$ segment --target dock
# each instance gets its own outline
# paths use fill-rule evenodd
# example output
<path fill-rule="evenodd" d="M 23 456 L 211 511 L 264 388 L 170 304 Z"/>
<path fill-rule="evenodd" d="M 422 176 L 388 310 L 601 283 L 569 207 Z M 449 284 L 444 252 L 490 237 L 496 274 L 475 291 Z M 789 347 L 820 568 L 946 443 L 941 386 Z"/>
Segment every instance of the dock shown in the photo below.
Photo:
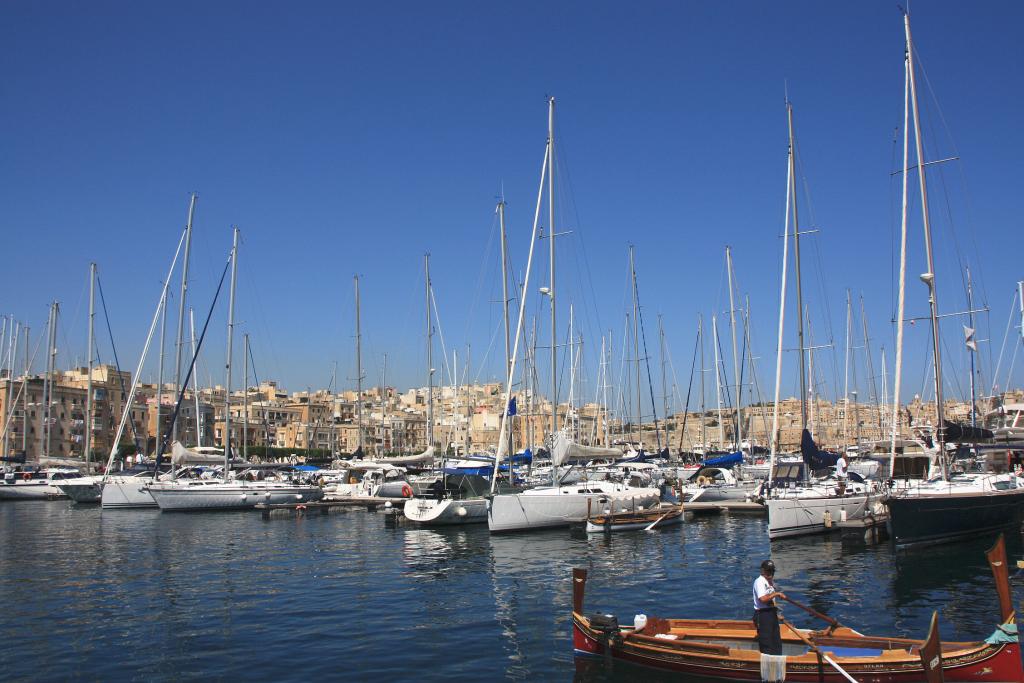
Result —
<path fill-rule="evenodd" d="M 325 515 L 355 508 L 360 508 L 373 512 L 389 503 L 394 507 L 401 508 L 406 499 L 400 498 L 350 497 L 334 497 L 329 500 L 305 503 L 257 504 L 254 508 L 260 512 L 263 519 L 268 520 L 273 517 L 286 516 L 311 515 L 316 514 Z"/>
<path fill-rule="evenodd" d="M 767 507 L 760 503 L 739 500 L 733 501 L 725 501 L 683 503 L 683 508 L 684 512 L 690 512 L 696 514 L 718 514 L 725 512 L 739 514 L 767 515 Z"/>

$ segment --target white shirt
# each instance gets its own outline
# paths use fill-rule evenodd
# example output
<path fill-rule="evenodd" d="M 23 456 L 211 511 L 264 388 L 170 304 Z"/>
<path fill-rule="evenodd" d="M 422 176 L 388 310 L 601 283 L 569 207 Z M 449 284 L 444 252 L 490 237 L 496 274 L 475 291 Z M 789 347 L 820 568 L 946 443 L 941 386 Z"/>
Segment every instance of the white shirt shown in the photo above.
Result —
<path fill-rule="evenodd" d="M 770 603 L 762 602 L 761 598 L 776 591 L 764 576 L 759 576 L 755 581 L 753 585 L 753 597 L 755 609 L 761 609 L 773 606 Z"/>
<path fill-rule="evenodd" d="M 842 477 L 846 476 L 847 462 L 843 456 L 840 456 L 836 464 L 836 473 L 837 477 Z"/>

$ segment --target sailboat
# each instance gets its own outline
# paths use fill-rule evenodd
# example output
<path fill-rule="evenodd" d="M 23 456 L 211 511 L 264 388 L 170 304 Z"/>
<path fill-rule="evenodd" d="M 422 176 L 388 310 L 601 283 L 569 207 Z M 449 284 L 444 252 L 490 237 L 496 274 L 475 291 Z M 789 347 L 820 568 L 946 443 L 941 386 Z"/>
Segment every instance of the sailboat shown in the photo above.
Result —
<path fill-rule="evenodd" d="M 236 227 L 233 232 L 233 245 L 230 258 L 231 280 L 229 302 L 226 368 L 225 414 L 223 471 L 221 479 L 188 478 L 154 482 L 145 487 L 162 511 L 185 511 L 242 509 L 251 508 L 258 504 L 302 503 L 319 501 L 323 496 L 323 490 L 317 486 L 281 481 L 251 481 L 231 478 L 231 409 L 230 405 L 234 316 L 239 231 Z M 178 405 L 184 399 L 184 390 L 179 390 Z"/>
<path fill-rule="evenodd" d="M 551 322 L 551 427 L 549 435 L 551 442 L 552 479 L 551 486 L 537 487 L 514 493 L 496 493 L 498 480 L 497 473 L 504 453 L 508 452 L 505 436 L 509 421 L 508 409 L 503 412 L 491 486 L 492 495 L 487 512 L 488 527 L 492 533 L 568 526 L 586 519 L 589 509 L 601 510 L 615 508 L 621 509 L 628 503 L 647 508 L 660 502 L 660 490 L 653 488 L 635 488 L 625 484 L 603 481 L 584 481 L 566 485 L 557 478 L 558 467 L 564 463 L 621 457 L 621 452 L 616 449 L 582 445 L 575 442 L 573 436 L 558 427 L 556 308 L 555 291 L 554 131 L 554 98 L 551 97 L 548 109 L 548 134 L 538 193 L 523 291 L 527 291 L 540 217 L 545 179 L 548 184 L 548 241 L 550 261 L 549 286 L 540 290 L 549 297 Z M 514 335 L 515 340 L 506 381 L 505 406 L 509 405 L 519 342 L 522 331 L 526 297 L 520 297 L 518 318 Z"/>
<path fill-rule="evenodd" d="M 420 526 L 437 526 L 457 524 L 482 523 L 487 521 L 488 501 L 486 497 L 491 488 L 490 477 L 498 477 L 500 469 L 492 458 L 485 456 L 469 456 L 454 461 L 445 460 L 437 479 L 424 494 L 405 502 L 404 513 L 407 519 Z M 503 198 L 495 208 L 499 218 L 500 240 L 500 254 L 502 265 L 503 314 L 505 338 L 505 373 L 511 378 L 512 367 L 509 314 L 507 239 L 505 219 L 505 203 Z M 427 298 L 426 306 L 427 338 L 428 392 L 432 394 L 432 375 L 431 364 L 432 352 L 431 295 L 429 269 L 429 254 L 425 258 Z M 428 441 L 433 444 L 432 396 L 428 395 Z M 508 429 L 507 440 L 501 439 L 510 454 L 514 452 L 512 429 Z M 510 462 L 508 469 L 511 478 L 512 467 Z M 502 484 L 502 490 L 512 488 Z M 507 408 L 506 412 L 515 412 Z"/>
<path fill-rule="evenodd" d="M 856 519 L 875 509 L 878 497 L 873 486 L 864 482 L 842 482 L 827 478 L 811 479 L 812 472 L 827 470 L 837 460 L 819 451 L 808 428 L 807 385 L 805 366 L 804 315 L 801 284 L 800 251 L 800 236 L 796 195 L 795 152 L 792 105 L 787 102 L 787 114 L 789 137 L 786 223 L 780 300 L 779 339 L 772 439 L 772 472 L 764 490 L 769 516 L 768 539 L 830 532 L 837 522 Z M 793 227 L 797 320 L 799 347 L 802 463 L 782 463 L 777 460 L 779 391 L 781 379 L 781 360 L 784 323 L 789 226 L 791 216 Z"/>
<path fill-rule="evenodd" d="M 932 243 L 924 156 L 917 96 L 913 45 L 909 16 L 904 14 L 906 44 L 905 69 L 905 105 L 901 266 L 898 309 L 896 388 L 894 395 L 894 412 L 898 413 L 902 347 L 907 221 L 907 176 L 909 172 L 909 117 L 912 111 L 915 135 L 916 165 L 919 184 L 928 272 L 920 277 L 928 289 L 931 325 L 933 374 L 936 403 L 936 424 L 930 437 L 931 475 L 925 482 L 895 489 L 884 500 L 889 512 L 890 534 L 898 545 L 945 542 L 975 536 L 979 533 L 1011 525 L 1018 526 L 1024 517 L 1024 481 L 1011 472 L 995 472 L 991 467 L 991 459 L 986 458 L 987 471 L 954 473 L 947 448 L 950 442 L 971 440 L 958 433 L 967 431 L 945 420 L 936 273 Z M 1005 464 L 1010 449 L 998 448 L 990 454 L 999 453 Z M 897 421 L 894 419 L 892 442 L 896 440 Z"/>

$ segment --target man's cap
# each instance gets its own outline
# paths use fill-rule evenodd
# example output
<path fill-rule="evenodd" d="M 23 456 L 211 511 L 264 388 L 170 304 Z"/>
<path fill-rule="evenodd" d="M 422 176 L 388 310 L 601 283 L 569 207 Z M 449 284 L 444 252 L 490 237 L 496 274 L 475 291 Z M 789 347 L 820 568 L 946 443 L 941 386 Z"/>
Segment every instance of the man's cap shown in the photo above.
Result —
<path fill-rule="evenodd" d="M 761 570 L 767 574 L 774 575 L 776 570 L 775 564 L 770 560 L 766 560 L 761 563 Z"/>

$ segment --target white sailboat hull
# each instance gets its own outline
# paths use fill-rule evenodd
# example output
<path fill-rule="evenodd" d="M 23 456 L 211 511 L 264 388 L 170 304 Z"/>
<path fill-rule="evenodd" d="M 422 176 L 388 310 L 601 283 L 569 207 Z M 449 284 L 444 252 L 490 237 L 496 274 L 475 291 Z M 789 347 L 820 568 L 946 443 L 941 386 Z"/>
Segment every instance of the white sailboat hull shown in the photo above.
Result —
<path fill-rule="evenodd" d="M 146 488 L 152 479 L 133 476 L 115 476 L 109 476 L 102 488 L 101 503 L 103 509 L 123 509 L 156 508 L 157 504 Z"/>
<path fill-rule="evenodd" d="M 843 519 L 852 520 L 863 518 L 879 500 L 878 496 L 867 493 L 857 493 L 843 496 L 829 495 L 795 495 L 769 498 L 766 502 L 769 516 L 769 539 L 827 533 L 837 529 L 836 525 Z M 826 527 L 826 512 L 830 515 L 831 525 Z"/>
<path fill-rule="evenodd" d="M 259 504 L 275 504 L 316 502 L 323 498 L 323 490 L 316 486 L 283 484 L 260 482 L 190 482 L 184 483 L 160 483 L 149 485 L 148 491 L 162 511 L 192 511 L 250 509 Z"/>
<path fill-rule="evenodd" d="M 487 518 L 490 532 L 501 532 L 545 528 L 565 527 L 585 520 L 589 514 L 596 514 L 607 509 L 615 511 L 642 507 L 648 509 L 660 501 L 660 490 L 651 488 L 633 488 L 621 485 L 612 485 L 606 482 L 590 482 L 566 487 L 533 489 L 522 493 L 495 495 L 491 501 Z"/>
<path fill-rule="evenodd" d="M 487 502 L 485 498 L 473 499 L 447 499 L 441 500 L 422 498 L 414 498 L 406 501 L 403 511 L 406 518 L 415 523 L 422 526 L 433 526 L 482 523 L 487 522 Z"/>

